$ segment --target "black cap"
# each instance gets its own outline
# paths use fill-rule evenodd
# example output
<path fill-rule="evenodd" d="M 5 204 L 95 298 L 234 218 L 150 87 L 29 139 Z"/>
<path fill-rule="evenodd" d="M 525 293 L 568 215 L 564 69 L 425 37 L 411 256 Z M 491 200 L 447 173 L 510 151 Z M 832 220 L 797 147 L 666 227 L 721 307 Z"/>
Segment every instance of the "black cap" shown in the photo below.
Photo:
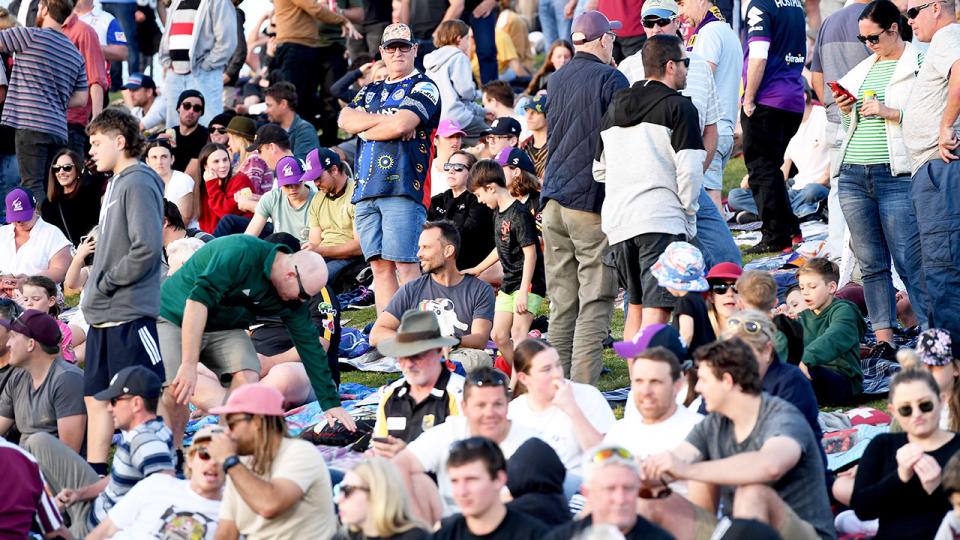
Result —
<path fill-rule="evenodd" d="M 138 396 L 149 399 L 160 397 L 162 383 L 157 374 L 143 366 L 129 366 L 118 371 L 111 380 L 108 388 L 94 395 L 95 399 L 102 401 L 106 401 L 126 395 Z"/>
<path fill-rule="evenodd" d="M 489 134 L 496 135 L 513 135 L 519 137 L 522 130 L 519 122 L 515 119 L 511 117 L 498 117 L 491 123 Z"/>
<path fill-rule="evenodd" d="M 282 143 L 289 146 L 290 142 L 289 136 L 286 131 L 279 124 L 273 123 L 269 123 L 259 128 L 252 144 L 247 147 L 246 151 L 251 152 L 257 149 L 264 144 L 278 143 Z"/>

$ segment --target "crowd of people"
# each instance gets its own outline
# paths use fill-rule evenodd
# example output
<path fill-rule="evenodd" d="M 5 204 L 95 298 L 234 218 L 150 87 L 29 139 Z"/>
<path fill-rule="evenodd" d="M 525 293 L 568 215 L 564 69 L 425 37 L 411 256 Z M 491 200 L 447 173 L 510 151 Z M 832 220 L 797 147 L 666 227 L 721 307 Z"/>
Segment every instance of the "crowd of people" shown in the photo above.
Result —
<path fill-rule="evenodd" d="M 0 503 L 0 536 L 15 538 L 450 538 L 741 538 L 828 539 L 863 530 L 877 538 L 960 538 L 960 320 L 958 234 L 960 227 L 960 27 L 955 0 L 819 0 L 515 0 L 277 1 L 249 26 L 240 0 L 169 1 L 16 0 L 0 12 L 0 184 L 5 198 L 0 239 L 0 462 L 14 481 Z M 873 437 L 855 466 L 839 473 L 828 467 L 819 408 L 864 403 L 877 360 L 885 362 L 891 430 Z M 376 319 L 358 334 L 371 345 L 365 361 L 396 365 L 402 375 L 374 392 L 375 420 L 365 418 L 340 394 L 342 310 L 368 306 Z M 308 438 L 288 435 L 287 412 L 314 402 L 323 419 L 306 433 L 350 440 L 365 454 L 327 460 Z M 826 241 L 787 272 L 749 268 L 742 255 L 777 255 L 802 248 L 801 223 L 825 221 Z M 597 387 L 610 346 L 626 363 L 629 389 L 621 415 Z M 724 189 L 724 172 L 741 153 L 747 173 L 734 189 Z M 730 229 L 752 223 L 759 241 L 742 251 Z M 624 314 L 623 342 L 611 336 L 619 296 Z"/>

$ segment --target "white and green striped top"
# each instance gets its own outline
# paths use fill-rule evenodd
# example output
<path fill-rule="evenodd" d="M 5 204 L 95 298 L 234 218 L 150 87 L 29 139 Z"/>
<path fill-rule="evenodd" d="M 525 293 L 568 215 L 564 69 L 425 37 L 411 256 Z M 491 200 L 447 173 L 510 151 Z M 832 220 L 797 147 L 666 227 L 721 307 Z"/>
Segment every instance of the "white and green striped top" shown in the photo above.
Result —
<path fill-rule="evenodd" d="M 877 93 L 874 98 L 884 102 L 886 90 L 897 64 L 898 59 L 883 61 L 877 61 L 870 69 L 859 90 L 858 100 L 855 104 L 858 124 L 847 147 L 843 162 L 849 164 L 865 165 L 889 163 L 890 159 L 886 136 L 885 120 L 879 116 L 864 117 L 860 112 L 864 93 L 871 90 Z M 844 123 L 849 123 L 848 118 L 844 115 Z"/>

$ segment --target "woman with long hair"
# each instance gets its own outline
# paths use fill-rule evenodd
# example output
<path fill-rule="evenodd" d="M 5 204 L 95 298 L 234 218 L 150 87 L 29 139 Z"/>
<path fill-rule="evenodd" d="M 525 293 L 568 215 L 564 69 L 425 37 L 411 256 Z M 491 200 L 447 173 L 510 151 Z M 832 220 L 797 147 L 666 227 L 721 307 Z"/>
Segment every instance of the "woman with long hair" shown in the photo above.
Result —
<path fill-rule="evenodd" d="M 90 176 L 85 178 L 83 174 L 84 166 L 81 156 L 71 149 L 62 149 L 55 155 L 49 173 L 46 191 L 46 200 L 41 209 L 41 217 L 47 222 L 59 228 L 74 246 L 78 245 L 82 236 L 98 223 L 103 182 L 100 175 Z"/>
<path fill-rule="evenodd" d="M 737 264 L 729 262 L 724 262 L 713 266 L 705 277 L 710 287 L 706 294 L 706 299 L 708 310 L 708 317 L 715 335 L 718 336 L 726 329 L 728 317 L 740 310 L 735 282 L 743 272 L 742 268 Z"/>
<path fill-rule="evenodd" d="M 941 428 L 956 432 L 960 431 L 960 363 L 960 359 L 953 352 L 960 342 L 953 333 L 944 329 L 930 328 L 919 335 L 917 344 L 914 350 L 904 349 L 898 350 L 897 359 L 903 368 L 914 367 L 927 370 L 932 374 L 940 389 L 941 400 L 944 404 L 939 422 Z"/>
<path fill-rule="evenodd" d="M 550 75 L 572 59 L 575 52 L 573 45 L 567 39 L 559 39 L 553 42 L 547 53 L 544 63 L 540 68 L 533 76 L 525 92 L 527 94 L 533 96 L 547 89 L 547 82 Z"/>
<path fill-rule="evenodd" d="M 244 173 L 233 174 L 229 151 L 226 146 L 216 143 L 209 143 L 201 149 L 199 156 L 199 165 L 204 181 L 196 185 L 195 192 L 195 200 L 200 200 L 198 217 L 200 228 L 204 231 L 212 234 L 222 217 L 229 214 L 252 217 L 251 213 L 240 210 L 234 195 L 246 189 L 253 191 L 253 184 Z"/>
<path fill-rule="evenodd" d="M 230 122 L 226 129 L 228 140 L 226 144 L 234 160 L 235 168 L 238 173 L 242 173 L 249 177 L 254 187 L 254 193 L 259 195 L 271 190 L 273 186 L 273 174 L 266 162 L 260 157 L 258 149 L 247 152 L 247 148 L 254 142 L 256 131 L 256 123 L 251 119 L 244 116 L 235 116 Z"/>
<path fill-rule="evenodd" d="M 343 479 L 335 488 L 336 494 L 335 500 L 343 527 L 338 538 L 344 540 L 370 540 L 374 539 L 421 540 L 428 536 L 426 525 L 420 522 L 413 514 L 402 479 L 393 464 L 384 458 L 370 457 L 346 473 Z"/>
<path fill-rule="evenodd" d="M 173 147 L 168 140 L 160 139 L 148 142 L 143 153 L 143 158 L 147 165 L 159 175 L 164 183 L 164 198 L 175 204 L 188 228 L 198 228 L 195 193 L 194 195 L 195 181 L 191 176 L 183 172 L 173 169 L 174 159 Z"/>

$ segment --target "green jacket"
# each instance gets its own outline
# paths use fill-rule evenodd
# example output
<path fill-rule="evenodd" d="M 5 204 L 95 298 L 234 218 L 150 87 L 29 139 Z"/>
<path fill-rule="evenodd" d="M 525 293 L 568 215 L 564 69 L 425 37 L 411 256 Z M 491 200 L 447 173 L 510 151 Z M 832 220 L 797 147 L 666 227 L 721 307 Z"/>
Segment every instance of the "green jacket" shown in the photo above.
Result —
<path fill-rule="evenodd" d="M 340 406 L 339 394 L 332 380 L 325 352 L 320 344 L 318 331 L 311 320 L 308 303 L 297 301 L 285 301 L 279 296 L 270 279 L 271 268 L 278 250 L 289 253 L 287 246 L 270 243 L 248 235 L 235 234 L 213 240 L 191 256 L 183 266 L 162 284 L 160 316 L 181 326 L 186 299 L 196 301 L 208 307 L 208 316 L 205 331 L 233 329 L 248 329 L 258 316 L 277 317 L 283 322 L 303 363 L 322 410 Z"/>
<path fill-rule="evenodd" d="M 859 345 L 865 333 L 866 325 L 855 304 L 847 300 L 835 299 L 820 314 L 816 314 L 811 310 L 804 310 L 798 315 L 803 329 L 804 353 L 801 361 L 809 367 L 821 366 L 849 377 L 855 395 L 862 392 L 862 374 L 860 362 Z"/>

